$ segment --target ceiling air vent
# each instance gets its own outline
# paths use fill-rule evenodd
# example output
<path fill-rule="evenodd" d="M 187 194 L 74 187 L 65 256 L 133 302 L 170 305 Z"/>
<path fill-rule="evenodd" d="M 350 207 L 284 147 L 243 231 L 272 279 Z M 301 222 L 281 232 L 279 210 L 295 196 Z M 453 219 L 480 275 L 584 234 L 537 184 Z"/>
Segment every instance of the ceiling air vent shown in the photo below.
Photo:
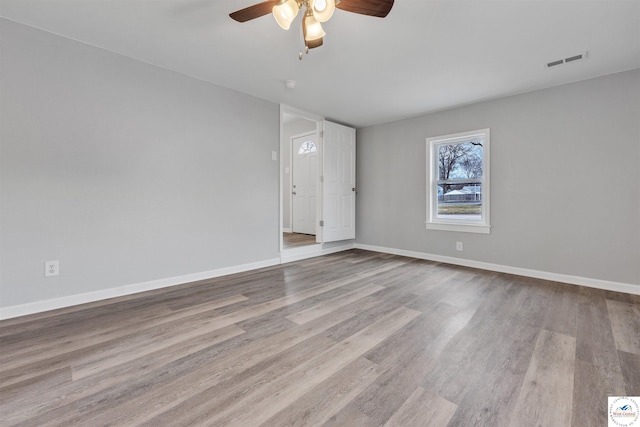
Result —
<path fill-rule="evenodd" d="M 564 60 L 562 59 L 558 60 L 557 60 L 550 62 L 549 62 L 545 65 L 549 68 L 560 65 L 564 64 Z"/>
<path fill-rule="evenodd" d="M 564 58 L 551 61 L 545 63 L 545 68 L 550 68 L 562 65 L 583 60 L 587 58 L 587 53 L 586 51 L 581 53 Z"/>

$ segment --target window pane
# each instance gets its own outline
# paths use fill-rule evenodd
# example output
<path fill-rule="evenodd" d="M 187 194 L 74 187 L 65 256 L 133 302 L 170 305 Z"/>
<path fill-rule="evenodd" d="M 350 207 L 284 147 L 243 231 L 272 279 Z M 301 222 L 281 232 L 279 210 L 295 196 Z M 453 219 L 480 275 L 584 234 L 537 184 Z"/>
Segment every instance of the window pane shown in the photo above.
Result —
<path fill-rule="evenodd" d="M 445 144 L 438 146 L 438 178 L 442 180 L 482 178 L 483 170 L 482 166 L 483 160 L 483 140 L 479 139 L 461 143 L 449 144 Z"/>
<path fill-rule="evenodd" d="M 309 140 L 310 141 L 306 141 L 301 144 L 298 151 L 298 155 L 302 155 L 317 152 L 317 148 L 314 142 Z"/>
<path fill-rule="evenodd" d="M 482 208 L 482 185 L 476 182 L 471 183 L 449 184 L 438 184 L 438 191 L 437 218 L 455 219 L 476 221 L 481 220 Z"/>

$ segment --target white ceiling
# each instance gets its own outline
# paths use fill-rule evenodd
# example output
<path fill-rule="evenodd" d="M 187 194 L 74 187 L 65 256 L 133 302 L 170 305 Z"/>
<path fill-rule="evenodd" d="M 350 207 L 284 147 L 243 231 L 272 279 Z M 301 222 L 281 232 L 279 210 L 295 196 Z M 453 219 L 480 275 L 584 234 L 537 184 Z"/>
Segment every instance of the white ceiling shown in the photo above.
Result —
<path fill-rule="evenodd" d="M 358 127 L 384 122 L 640 67 L 640 0 L 397 0 L 387 19 L 374 18 L 337 10 L 331 20 L 323 25 L 327 34 L 324 45 L 298 60 L 301 41 L 299 21 L 288 32 L 280 29 L 271 15 L 244 23 L 238 23 L 228 18 L 229 13 L 253 4 L 255 0 L 0 0 L 0 16 L 23 23 L 207 81 L 275 102 L 282 103 Z M 588 50 L 588 60 L 548 69 L 543 66 L 546 62 Z M 295 90 L 286 89 L 283 82 L 288 79 L 297 80 Z"/>

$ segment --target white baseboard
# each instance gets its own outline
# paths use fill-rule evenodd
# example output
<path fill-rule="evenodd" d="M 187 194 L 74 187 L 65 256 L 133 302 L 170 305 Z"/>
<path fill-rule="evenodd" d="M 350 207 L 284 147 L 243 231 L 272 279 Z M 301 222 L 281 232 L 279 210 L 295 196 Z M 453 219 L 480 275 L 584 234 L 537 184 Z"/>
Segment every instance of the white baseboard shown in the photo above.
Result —
<path fill-rule="evenodd" d="M 608 281 L 508 266 L 439 255 L 354 243 L 342 245 L 323 249 L 321 244 L 287 250 L 278 258 L 208 271 L 135 284 L 30 303 L 0 308 L 0 320 L 53 310 L 158 289 L 253 270 L 348 250 L 354 248 L 415 258 L 529 277 L 631 294 L 640 295 L 640 285 Z"/>
<path fill-rule="evenodd" d="M 285 233 L 292 233 L 292 229 L 290 228 L 284 228 L 281 230 Z"/>
<path fill-rule="evenodd" d="M 280 264 L 282 260 L 278 258 L 202 272 L 128 285 L 47 300 L 0 308 L 0 320 L 53 310 L 137 293 L 208 279 L 248 271 Z"/>
<path fill-rule="evenodd" d="M 640 285 L 630 284 L 583 277 L 535 270 L 489 263 L 433 254 L 361 244 L 356 243 L 355 247 L 360 249 L 409 257 L 481 269 L 553 281 L 594 288 L 637 295 L 640 295 Z"/>
<path fill-rule="evenodd" d="M 112 288 L 29 303 L 0 308 L 0 320 L 7 319 L 69 307 L 138 293 L 208 279 L 257 269 L 314 257 L 342 251 L 354 248 L 354 244 L 344 245 L 323 249 L 321 244 L 289 249 L 282 253 L 281 257 L 262 261 L 208 271 L 190 274 Z"/>

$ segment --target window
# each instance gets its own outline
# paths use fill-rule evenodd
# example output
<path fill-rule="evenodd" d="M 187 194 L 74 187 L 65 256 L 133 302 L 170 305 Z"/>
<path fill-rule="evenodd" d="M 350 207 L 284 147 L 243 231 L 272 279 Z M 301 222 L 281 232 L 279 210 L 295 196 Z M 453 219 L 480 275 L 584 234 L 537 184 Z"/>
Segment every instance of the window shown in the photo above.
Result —
<path fill-rule="evenodd" d="M 483 129 L 475 131 L 443 136 L 428 138 L 426 144 L 427 148 L 428 174 L 427 215 L 426 228 L 436 230 L 490 233 L 489 208 L 489 161 L 490 129 Z"/>
<path fill-rule="evenodd" d="M 300 145 L 300 147 L 298 151 L 298 155 L 302 155 L 317 152 L 317 148 L 314 142 L 309 140 L 310 141 L 306 141 Z"/>

